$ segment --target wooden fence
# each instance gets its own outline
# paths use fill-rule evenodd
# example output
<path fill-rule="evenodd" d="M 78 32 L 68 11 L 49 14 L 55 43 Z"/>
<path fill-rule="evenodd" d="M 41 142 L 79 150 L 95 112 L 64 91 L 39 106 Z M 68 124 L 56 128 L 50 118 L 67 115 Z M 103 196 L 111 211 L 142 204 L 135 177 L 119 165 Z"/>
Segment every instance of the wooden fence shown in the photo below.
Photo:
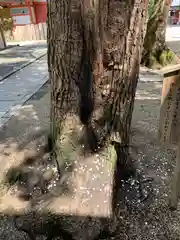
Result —
<path fill-rule="evenodd" d="M 14 29 L 12 34 L 9 33 L 11 32 L 6 32 L 5 37 L 6 35 L 6 41 L 12 40 L 17 41 L 23 41 L 40 40 L 46 40 L 47 38 L 47 27 L 46 23 L 41 23 L 37 24 L 30 24 L 22 26 L 16 26 Z"/>

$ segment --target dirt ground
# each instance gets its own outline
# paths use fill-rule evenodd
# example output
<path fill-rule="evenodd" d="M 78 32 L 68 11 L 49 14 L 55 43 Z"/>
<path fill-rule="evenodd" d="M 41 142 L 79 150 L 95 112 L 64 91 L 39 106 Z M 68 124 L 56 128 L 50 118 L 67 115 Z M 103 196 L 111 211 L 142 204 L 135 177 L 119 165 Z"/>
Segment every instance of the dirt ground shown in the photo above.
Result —
<path fill-rule="evenodd" d="M 162 83 L 157 81 L 139 82 L 136 97 L 132 128 L 132 156 L 137 162 L 138 169 L 145 175 L 153 178 L 152 184 L 145 184 L 144 189 L 150 192 L 149 198 L 143 202 L 139 201 L 135 182 L 131 181 L 123 196 L 123 200 L 119 200 L 120 207 L 115 218 L 111 208 L 113 169 L 113 163 L 100 153 L 82 160 L 78 162 L 74 161 L 75 166 L 71 172 L 67 172 L 59 182 L 56 170 L 48 160 L 48 155 L 44 156 L 41 163 L 31 161 L 36 153 L 41 153 L 41 146 L 45 141 L 45 135 L 49 127 L 49 88 L 48 83 L 25 104 L 17 115 L 12 117 L 6 125 L 0 130 L 0 146 L 1 150 L 0 163 L 0 179 L 1 183 L 0 194 L 0 239 L 67 239 L 100 239 L 163 240 L 180 240 L 180 215 L 179 210 L 171 212 L 167 205 L 170 179 L 172 175 L 174 160 L 174 154 L 170 149 L 164 151 L 160 146 L 157 139 L 157 133 Z M 38 186 L 45 184 L 40 180 L 42 176 L 46 181 L 46 188 L 45 193 L 41 194 L 43 188 L 31 190 L 33 183 Z M 24 183 L 20 189 L 17 183 L 17 179 Z M 22 192 L 25 188 L 30 189 L 31 194 Z M 17 175 L 23 169 L 24 176 Z"/>

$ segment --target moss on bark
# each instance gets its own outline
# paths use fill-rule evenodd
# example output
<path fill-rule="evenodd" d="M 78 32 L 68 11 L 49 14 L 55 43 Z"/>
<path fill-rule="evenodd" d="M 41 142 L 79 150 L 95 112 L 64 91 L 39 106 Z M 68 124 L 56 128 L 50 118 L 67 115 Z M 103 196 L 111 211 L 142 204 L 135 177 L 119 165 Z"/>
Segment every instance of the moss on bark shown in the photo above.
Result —
<path fill-rule="evenodd" d="M 159 52 L 152 53 L 148 56 L 150 57 L 146 59 L 145 64 L 147 66 L 154 69 L 155 68 L 159 68 L 172 64 L 176 64 L 177 62 L 177 57 L 170 49 L 166 49 L 164 50 L 163 50 Z"/>
<path fill-rule="evenodd" d="M 166 0 L 154 0 L 153 6 L 151 6 L 152 10 L 150 13 L 147 25 L 147 29 L 144 42 L 144 48 L 142 56 L 142 64 L 148 67 L 155 68 L 160 68 L 165 66 L 169 64 L 172 64 L 177 62 L 177 58 L 176 56 L 168 47 L 165 40 L 166 30 L 167 21 L 170 5 L 170 1 Z"/>

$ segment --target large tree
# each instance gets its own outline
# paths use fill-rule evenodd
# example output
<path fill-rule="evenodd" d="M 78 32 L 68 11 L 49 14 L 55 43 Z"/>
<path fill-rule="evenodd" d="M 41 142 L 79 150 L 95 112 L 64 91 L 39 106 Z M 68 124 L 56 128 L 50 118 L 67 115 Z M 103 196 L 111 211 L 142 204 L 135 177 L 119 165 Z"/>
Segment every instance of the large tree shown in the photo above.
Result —
<path fill-rule="evenodd" d="M 120 146 L 128 152 L 130 128 L 135 95 L 139 72 L 139 68 L 146 24 L 146 17 L 148 0 L 98 0 L 94 1 L 86 0 L 71 0 L 67 1 L 61 0 L 52 0 L 48 2 L 48 62 L 51 86 L 51 134 L 53 150 L 53 156 L 54 160 L 71 159 L 70 152 L 74 150 L 75 145 L 75 156 L 73 152 L 73 159 L 79 154 L 77 144 L 76 137 L 81 135 L 81 143 L 89 150 L 96 151 L 99 146 L 102 146 L 110 141 L 115 143 L 115 147 L 119 160 Z M 107 88 L 103 97 L 100 93 L 100 83 L 105 84 Z M 124 160 L 121 155 L 121 163 L 127 166 L 127 154 L 124 154 Z M 83 128 L 83 133 L 81 133 L 81 125 Z"/>
<path fill-rule="evenodd" d="M 152 67 L 157 67 L 164 66 L 168 64 L 176 61 L 177 59 L 175 55 L 168 47 L 165 40 L 166 29 L 169 12 L 170 7 L 172 2 L 172 0 L 149 0 L 149 16 L 147 26 L 147 30 L 144 42 L 144 49 L 142 58 L 142 62 L 147 66 Z"/>
<path fill-rule="evenodd" d="M 4 34 L 2 22 L 1 17 L 0 16 L 0 49 L 5 49 L 6 47 L 6 42 Z"/>

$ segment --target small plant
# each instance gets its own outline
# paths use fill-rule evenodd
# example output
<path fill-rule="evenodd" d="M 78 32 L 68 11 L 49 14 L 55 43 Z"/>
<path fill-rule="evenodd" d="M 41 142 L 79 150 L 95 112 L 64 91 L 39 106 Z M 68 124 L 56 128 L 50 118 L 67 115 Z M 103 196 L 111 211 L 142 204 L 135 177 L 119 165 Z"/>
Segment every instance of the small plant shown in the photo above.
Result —
<path fill-rule="evenodd" d="M 167 60 L 169 63 L 173 62 L 173 61 L 175 58 L 175 54 L 170 50 L 168 50 L 167 53 Z"/>
<path fill-rule="evenodd" d="M 160 55 L 159 58 L 159 62 L 162 66 L 166 66 L 168 64 L 168 60 L 166 59 L 168 59 L 167 55 L 167 51 L 163 51 Z"/>

